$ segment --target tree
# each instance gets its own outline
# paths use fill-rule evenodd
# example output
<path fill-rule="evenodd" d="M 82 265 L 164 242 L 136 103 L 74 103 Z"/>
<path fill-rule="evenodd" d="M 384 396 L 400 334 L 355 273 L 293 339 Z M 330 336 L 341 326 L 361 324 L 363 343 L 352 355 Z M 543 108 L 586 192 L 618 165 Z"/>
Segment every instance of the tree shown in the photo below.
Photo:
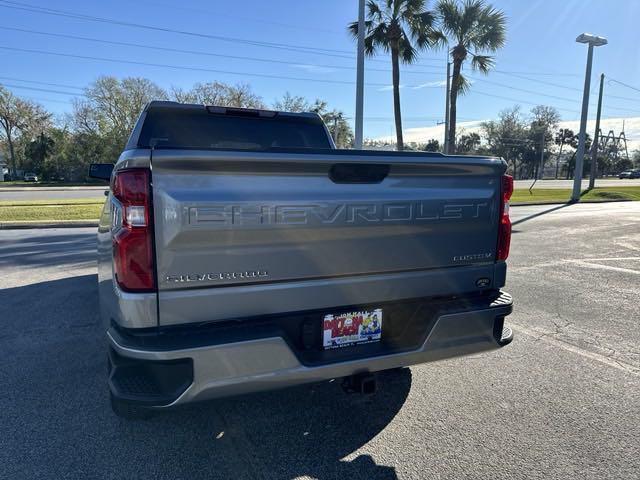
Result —
<path fill-rule="evenodd" d="M 430 139 L 430 141 L 429 139 L 424 147 L 423 146 L 424 151 L 431 152 L 439 152 L 440 150 L 440 144 L 438 140 L 436 139 Z"/>
<path fill-rule="evenodd" d="M 576 149 L 569 160 L 565 165 L 566 169 L 566 180 L 573 178 L 576 163 L 575 160 L 577 152 L 577 138 L 576 140 Z M 587 132 L 585 135 L 585 151 L 589 151 L 591 147 L 592 141 L 590 136 Z M 583 164 L 583 175 L 587 165 L 588 161 Z"/>
<path fill-rule="evenodd" d="M 553 144 L 554 140 L 553 132 L 557 129 L 560 118 L 560 114 L 555 107 L 542 105 L 538 105 L 531 109 L 531 114 L 529 135 L 531 142 L 530 144 L 536 148 L 532 149 L 531 168 L 532 174 L 536 179 L 542 173 L 546 159 L 545 152 L 549 152 L 549 147 Z"/>
<path fill-rule="evenodd" d="M 461 135 L 458 139 L 458 145 L 457 152 L 461 154 L 465 154 L 474 153 L 478 150 L 481 144 L 481 139 L 478 133 L 473 132 L 469 134 L 465 134 Z"/>
<path fill-rule="evenodd" d="M 391 54 L 393 99 L 397 146 L 398 151 L 404 149 L 402 126 L 400 98 L 400 62 L 407 64 L 414 63 L 418 57 L 418 50 L 435 46 L 442 40 L 441 34 L 434 29 L 435 18 L 432 12 L 426 10 L 426 0 L 368 0 L 367 5 L 368 12 L 365 24 L 365 53 L 371 57 L 381 50 Z M 355 39 L 358 35 L 358 22 L 352 22 L 348 28 Z"/>
<path fill-rule="evenodd" d="M 245 84 L 230 85 L 220 82 L 215 81 L 213 82 L 197 83 L 189 90 L 183 90 L 179 88 L 173 87 L 171 93 L 171 98 L 181 103 L 188 103 L 228 107 L 247 108 L 253 108 L 260 109 L 266 107 L 261 97 L 254 93 L 249 85 Z"/>
<path fill-rule="evenodd" d="M 575 149 L 577 148 L 578 144 L 578 137 L 572 130 L 568 129 L 560 129 L 556 134 L 554 141 L 555 144 L 559 146 L 559 151 L 556 160 L 555 179 L 559 178 L 558 177 L 559 171 L 559 163 L 561 159 L 563 151 L 564 146 L 567 145 Z"/>
<path fill-rule="evenodd" d="M 50 119 L 50 115 L 39 105 L 27 100 L 21 99 L 15 96 L 0 84 L 0 122 L 1 132 L 6 141 L 8 147 L 13 175 L 17 173 L 17 163 L 16 140 L 19 135 L 25 135 L 45 127 Z"/>
<path fill-rule="evenodd" d="M 518 162 L 523 156 L 529 142 L 526 123 L 521 113 L 519 105 L 514 107 L 501 111 L 497 121 L 492 120 L 481 124 L 481 128 L 490 152 L 505 159 L 508 163 L 515 178 L 519 178 L 522 168 L 518 169 Z"/>
<path fill-rule="evenodd" d="M 286 92 L 282 97 L 274 102 L 273 107 L 276 110 L 286 112 L 300 112 L 311 111 L 311 107 L 307 99 L 301 96 L 294 96 L 289 93 L 291 92 Z"/>
<path fill-rule="evenodd" d="M 84 93 L 85 99 L 75 101 L 74 106 L 73 122 L 77 129 L 85 132 L 106 136 L 112 139 L 114 155 L 123 148 L 139 116 L 146 104 L 153 100 L 164 100 L 168 98 L 166 92 L 150 80 L 138 77 L 130 77 L 119 80 L 114 77 L 104 76 L 99 78 L 86 88 Z"/>
<path fill-rule="evenodd" d="M 28 170 L 41 173 L 45 164 L 46 159 L 48 158 L 53 151 L 55 144 L 53 138 L 49 134 L 42 131 L 36 138 L 30 141 L 25 147 L 26 162 L 25 167 Z"/>
<path fill-rule="evenodd" d="M 335 109 L 329 111 L 327 102 L 316 98 L 313 104 L 301 96 L 294 96 L 287 92 L 282 97 L 274 102 L 273 107 L 275 110 L 291 112 L 313 112 L 318 114 L 327 126 L 338 148 L 347 148 L 353 144 L 353 132 L 349 124 L 345 118 L 343 112 Z"/>
<path fill-rule="evenodd" d="M 482 53 L 487 52 L 495 52 L 505 44 L 506 18 L 503 12 L 494 8 L 482 0 L 465 0 L 460 7 L 458 0 L 440 0 L 437 7 L 442 33 L 447 39 L 448 44 L 453 46 L 450 50 L 453 66 L 450 100 L 449 143 L 450 153 L 455 153 L 457 110 L 457 98 L 468 91 L 470 84 L 462 74 L 463 65 L 470 53 L 472 57 L 471 62 L 472 68 L 486 75 L 495 63 L 493 57 Z"/>

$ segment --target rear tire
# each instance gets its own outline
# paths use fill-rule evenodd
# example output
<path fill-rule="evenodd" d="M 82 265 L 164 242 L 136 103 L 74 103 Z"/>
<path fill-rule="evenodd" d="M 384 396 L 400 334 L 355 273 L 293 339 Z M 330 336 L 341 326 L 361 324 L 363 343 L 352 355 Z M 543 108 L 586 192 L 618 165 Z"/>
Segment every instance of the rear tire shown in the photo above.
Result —
<path fill-rule="evenodd" d="M 153 417 L 154 413 L 151 409 L 138 406 L 118 399 L 113 396 L 113 394 L 110 394 L 111 407 L 114 413 L 119 417 L 128 420 L 146 420 Z"/>

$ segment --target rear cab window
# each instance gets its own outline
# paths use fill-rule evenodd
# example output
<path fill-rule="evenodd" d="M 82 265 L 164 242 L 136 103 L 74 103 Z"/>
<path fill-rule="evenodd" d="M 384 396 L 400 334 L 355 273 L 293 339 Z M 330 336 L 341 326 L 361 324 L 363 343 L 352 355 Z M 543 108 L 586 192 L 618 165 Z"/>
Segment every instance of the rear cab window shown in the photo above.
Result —
<path fill-rule="evenodd" d="M 153 146 L 160 149 L 225 149 L 259 151 L 282 148 L 309 149 L 333 149 L 332 144 L 322 120 L 318 116 L 306 114 L 292 114 L 252 110 L 197 106 L 185 106 L 153 107 L 152 103 L 140 120 L 143 124 L 134 131 L 127 148 L 149 148 Z"/>

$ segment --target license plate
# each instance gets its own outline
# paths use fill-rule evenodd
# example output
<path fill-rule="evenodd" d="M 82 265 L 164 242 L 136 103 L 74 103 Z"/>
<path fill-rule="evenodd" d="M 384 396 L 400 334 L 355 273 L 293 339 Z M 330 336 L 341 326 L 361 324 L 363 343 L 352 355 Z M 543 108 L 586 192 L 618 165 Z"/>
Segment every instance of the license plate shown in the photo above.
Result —
<path fill-rule="evenodd" d="M 330 349 L 380 341 L 382 330 L 382 323 L 383 313 L 381 308 L 367 311 L 358 311 L 336 314 L 328 314 L 324 316 L 323 323 L 323 345 L 324 349 Z"/>

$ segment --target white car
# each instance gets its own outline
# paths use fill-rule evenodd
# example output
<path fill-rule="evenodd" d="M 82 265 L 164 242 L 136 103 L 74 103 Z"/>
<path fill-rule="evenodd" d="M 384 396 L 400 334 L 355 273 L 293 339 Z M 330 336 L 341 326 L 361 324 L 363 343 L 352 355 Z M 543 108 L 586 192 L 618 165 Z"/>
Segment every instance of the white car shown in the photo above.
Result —
<path fill-rule="evenodd" d="M 38 182 L 39 179 L 38 178 L 37 174 L 30 172 L 26 172 L 23 178 L 25 182 Z"/>

